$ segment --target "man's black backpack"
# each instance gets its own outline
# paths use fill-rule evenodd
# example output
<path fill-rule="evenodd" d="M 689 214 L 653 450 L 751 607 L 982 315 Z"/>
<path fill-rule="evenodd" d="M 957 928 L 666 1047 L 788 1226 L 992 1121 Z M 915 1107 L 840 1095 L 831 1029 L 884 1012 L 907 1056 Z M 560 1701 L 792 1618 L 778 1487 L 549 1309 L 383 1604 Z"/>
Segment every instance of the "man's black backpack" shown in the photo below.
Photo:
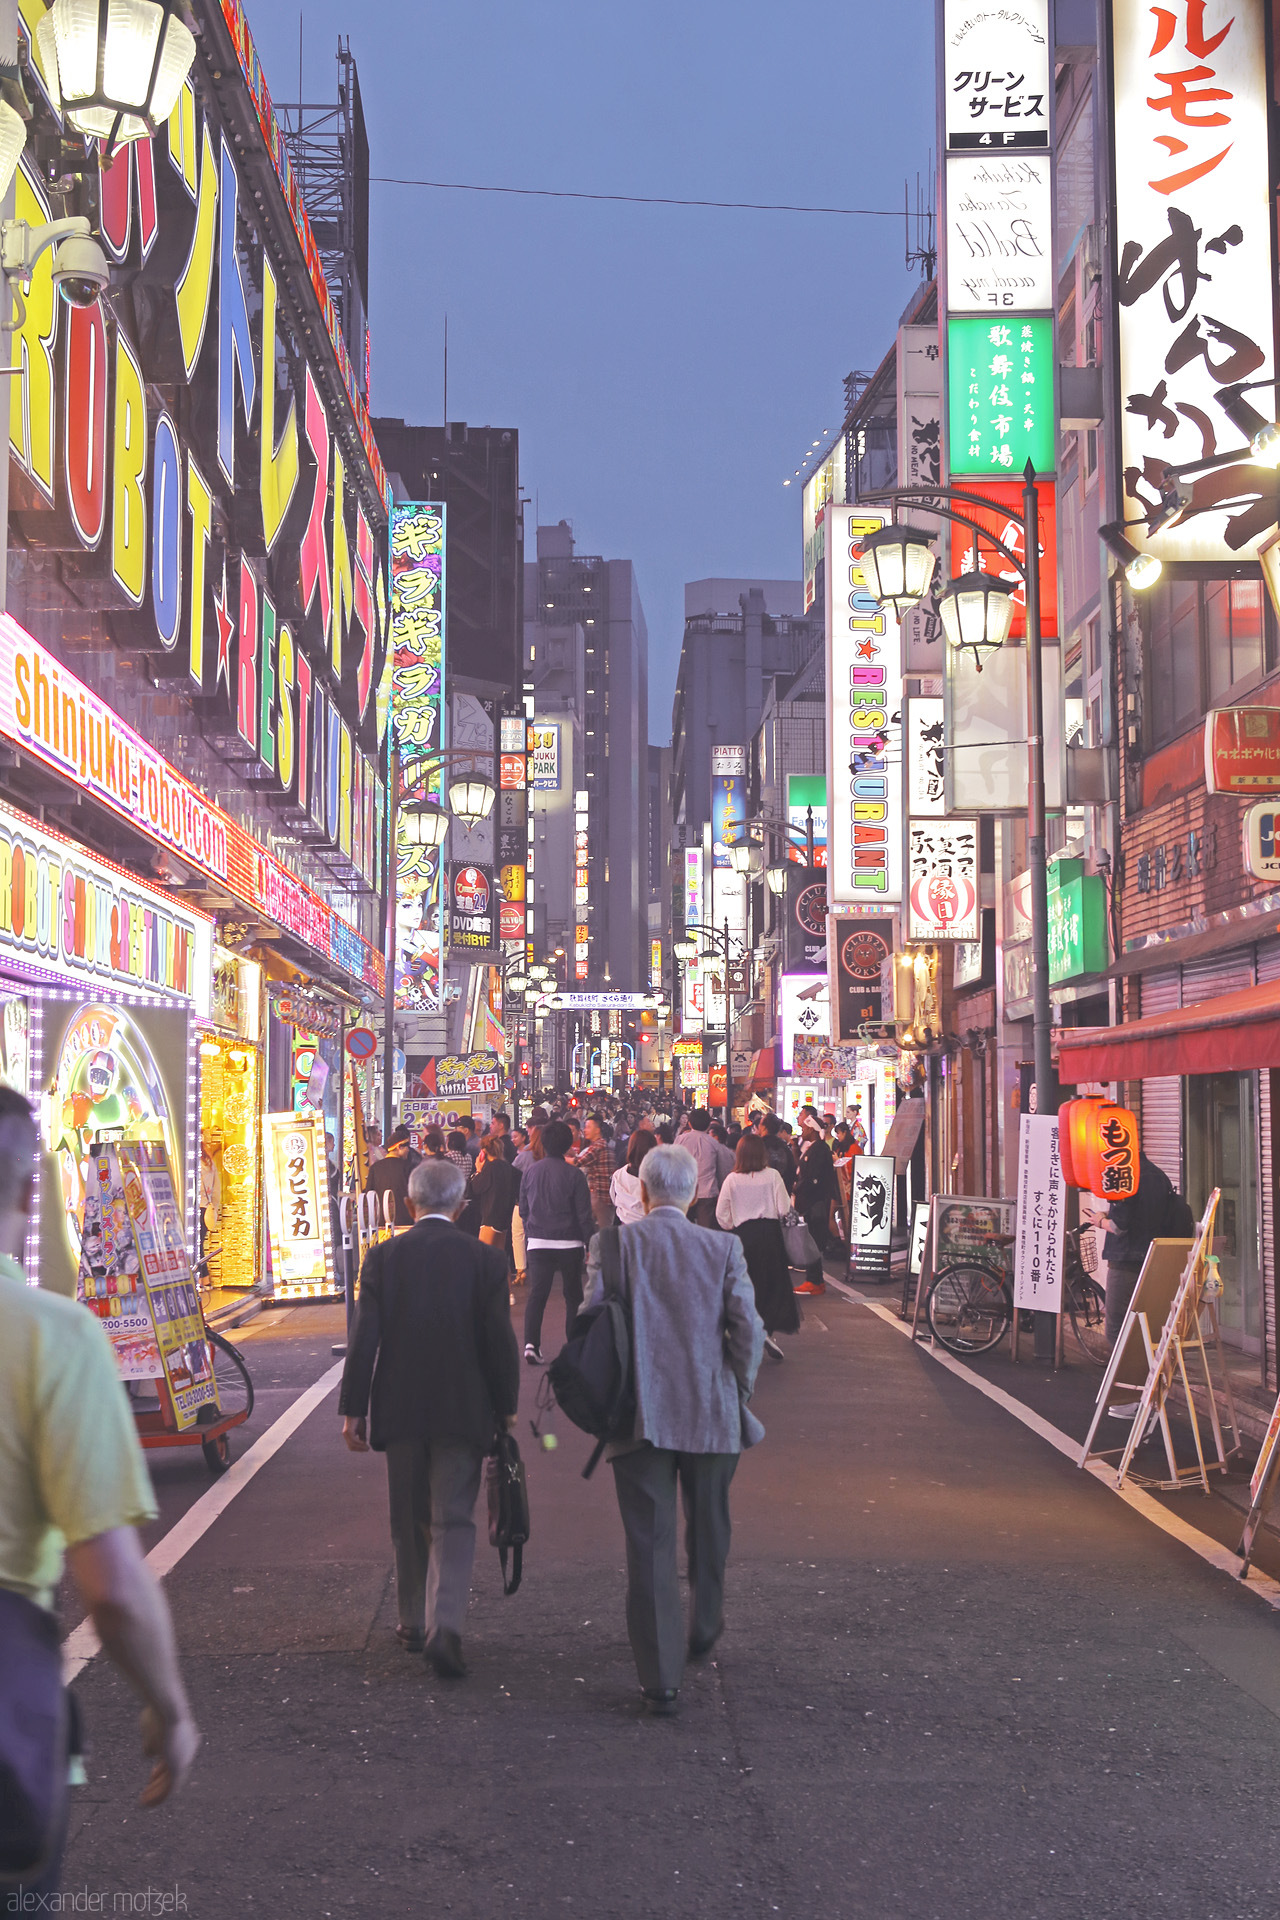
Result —
<path fill-rule="evenodd" d="M 1192 1208 L 1186 1199 L 1175 1191 L 1170 1192 L 1165 1204 L 1164 1215 L 1160 1231 L 1162 1237 L 1194 1239 L 1198 1227 Z"/>
<path fill-rule="evenodd" d="M 565 1346 L 551 1363 L 547 1376 L 554 1398 L 568 1419 L 598 1441 L 583 1472 L 583 1478 L 591 1476 L 608 1441 L 631 1436 L 636 1413 L 631 1318 L 621 1295 L 621 1248 L 618 1228 L 604 1228 L 599 1237 L 605 1296 L 601 1304 L 579 1313 L 572 1325 Z"/>
<path fill-rule="evenodd" d="M 486 1460 L 490 1544 L 498 1549 L 505 1595 L 517 1592 L 522 1576 L 522 1550 L 530 1535 L 530 1518 L 525 1470 L 518 1445 L 512 1433 L 503 1429 L 498 1436 L 494 1453 Z M 509 1551 L 512 1557 L 511 1577 L 508 1581 L 507 1564 Z"/>

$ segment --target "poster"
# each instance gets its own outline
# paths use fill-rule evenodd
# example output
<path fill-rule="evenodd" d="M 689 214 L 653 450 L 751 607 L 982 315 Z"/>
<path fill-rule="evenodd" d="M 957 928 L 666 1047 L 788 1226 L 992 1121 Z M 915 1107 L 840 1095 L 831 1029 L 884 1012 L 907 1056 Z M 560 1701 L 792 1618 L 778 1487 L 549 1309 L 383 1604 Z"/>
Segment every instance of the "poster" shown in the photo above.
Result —
<path fill-rule="evenodd" d="M 450 866 L 450 943 L 455 949 L 488 950 L 494 946 L 494 882 L 490 867 L 454 862 Z"/>
<path fill-rule="evenodd" d="M 783 965 L 787 972 L 827 973 L 827 896 L 825 879 L 807 868 L 788 865 L 785 870 L 785 920 Z"/>
<path fill-rule="evenodd" d="M 1066 1186 L 1059 1155 L 1059 1122 L 1057 1116 L 1021 1114 L 1018 1163 L 1019 1167 L 1014 1285 L 1015 1307 L 1054 1313 L 1061 1311 L 1066 1195 Z"/>
<path fill-rule="evenodd" d="M 198 1295 L 188 1261 L 182 1218 L 166 1149 L 158 1138 L 103 1143 L 88 1161 L 77 1296 L 102 1321 L 125 1380 L 161 1379 L 165 1382 L 179 1432 L 191 1428 L 204 1406 L 218 1407 L 217 1388 Z"/>
<path fill-rule="evenodd" d="M 1011 1246 L 996 1243 L 1011 1232 L 1012 1203 L 1006 1200 L 952 1195 L 935 1195 L 933 1199 L 934 1216 L 931 1270 L 934 1277 L 956 1264 L 978 1264 L 1008 1278 L 1011 1268 Z"/>
<path fill-rule="evenodd" d="M 923 941 L 976 941 L 980 935 L 978 822 L 950 819 L 908 823 L 908 939 Z"/>
<path fill-rule="evenodd" d="M 286 1112 L 266 1115 L 265 1163 L 274 1291 L 276 1298 L 311 1297 L 343 1291 L 335 1276 L 331 1234 L 324 1116 L 301 1117 Z"/>
<path fill-rule="evenodd" d="M 854 1281 L 883 1282 L 889 1279 L 895 1171 L 893 1158 L 859 1154 L 852 1163 L 851 1227 Z"/>
<path fill-rule="evenodd" d="M 893 1037 L 893 1004 L 886 1005 L 882 981 L 886 962 L 891 960 L 896 944 L 896 917 L 889 914 L 834 914 L 828 921 L 828 977 L 833 990 L 831 1039 L 837 1043 L 854 1043 L 870 1030 L 886 1027 Z"/>

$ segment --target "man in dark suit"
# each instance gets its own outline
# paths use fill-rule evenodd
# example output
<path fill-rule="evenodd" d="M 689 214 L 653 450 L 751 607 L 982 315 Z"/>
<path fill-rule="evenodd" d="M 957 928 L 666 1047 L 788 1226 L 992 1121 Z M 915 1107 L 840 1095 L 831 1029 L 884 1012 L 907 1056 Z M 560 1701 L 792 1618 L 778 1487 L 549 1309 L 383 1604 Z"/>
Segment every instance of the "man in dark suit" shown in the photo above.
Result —
<path fill-rule="evenodd" d="M 440 1677 L 461 1678 L 465 1672 L 461 1640 L 475 1547 L 474 1513 L 484 1461 L 500 1425 L 514 1426 L 518 1401 L 519 1359 L 509 1316 L 505 1255 L 461 1232 L 454 1223 L 463 1207 L 466 1175 L 449 1160 L 429 1158 L 413 1169 L 407 1197 L 416 1222 L 408 1231 L 371 1248 L 362 1266 L 358 1306 L 339 1399 L 344 1441 L 352 1451 L 382 1450 L 387 1458 L 391 1529 L 396 1562 L 400 1638 L 410 1652 L 422 1651 Z"/>

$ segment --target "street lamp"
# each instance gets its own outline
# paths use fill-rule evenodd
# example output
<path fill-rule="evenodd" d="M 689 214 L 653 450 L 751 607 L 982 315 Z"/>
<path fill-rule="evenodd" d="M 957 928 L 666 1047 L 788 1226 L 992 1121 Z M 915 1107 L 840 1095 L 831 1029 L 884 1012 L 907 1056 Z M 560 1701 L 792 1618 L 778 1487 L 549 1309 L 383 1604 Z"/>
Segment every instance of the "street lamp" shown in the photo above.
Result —
<path fill-rule="evenodd" d="M 473 828 L 492 811 L 496 795 L 493 783 L 480 772 L 458 772 L 451 781 L 448 790 L 449 809 L 467 828 Z"/>
<path fill-rule="evenodd" d="M 676 958 L 683 964 L 688 966 L 697 961 L 700 951 L 698 940 L 688 939 L 683 939 L 674 943 L 673 952 Z"/>
<path fill-rule="evenodd" d="M 775 895 L 782 895 L 786 890 L 787 869 L 785 863 L 768 867 L 766 878 L 769 889 Z"/>
<path fill-rule="evenodd" d="M 171 113 L 195 57 L 195 39 L 176 13 L 176 0 L 57 0 L 35 28 L 36 43 L 53 104 L 79 133 L 100 139 L 107 159 L 118 145 L 153 135 Z"/>
<path fill-rule="evenodd" d="M 1123 529 L 1124 524 L 1137 524 L 1116 522 L 1103 525 L 1099 530 L 1100 536 L 1108 549 L 1124 568 L 1127 582 L 1133 591 L 1146 591 L 1156 584 L 1163 571 L 1163 564 L 1158 556 L 1149 550 L 1140 551 L 1126 538 Z"/>
<path fill-rule="evenodd" d="M 722 957 L 724 967 L 726 1100 L 725 1109 L 726 1125 L 732 1113 L 733 1076 L 732 1067 L 733 1039 L 733 995 L 731 985 L 731 970 L 734 963 L 734 945 L 739 948 L 739 965 L 744 960 L 747 950 L 744 942 L 732 936 L 727 919 L 721 930 L 695 922 L 687 922 L 686 932 L 698 936 L 675 943 L 673 950 L 677 957 L 688 965 L 700 960 L 708 964 Z"/>
<path fill-rule="evenodd" d="M 937 558 L 931 543 L 936 536 L 927 530 L 904 523 L 895 523 L 867 535 L 863 542 L 862 559 L 869 590 L 881 603 L 892 607 L 896 617 L 918 604 L 929 592 L 937 565 Z"/>
<path fill-rule="evenodd" d="M 448 832 L 449 814 L 436 803 L 429 801 L 404 801 L 401 805 L 399 819 L 401 837 L 408 845 L 425 849 L 438 849 L 443 845 Z"/>
<path fill-rule="evenodd" d="M 983 571 L 973 571 L 959 577 L 938 598 L 938 608 L 946 640 L 957 652 L 972 651 L 976 670 L 981 673 L 984 658 L 1004 646 L 1011 628 L 1014 609 L 1013 595 L 1005 582 Z"/>

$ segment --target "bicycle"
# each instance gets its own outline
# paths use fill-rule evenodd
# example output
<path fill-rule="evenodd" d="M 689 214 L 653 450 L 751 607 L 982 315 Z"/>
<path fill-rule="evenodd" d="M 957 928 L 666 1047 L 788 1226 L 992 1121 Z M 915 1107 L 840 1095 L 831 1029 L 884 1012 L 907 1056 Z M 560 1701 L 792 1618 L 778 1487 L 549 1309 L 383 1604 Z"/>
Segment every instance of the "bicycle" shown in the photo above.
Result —
<path fill-rule="evenodd" d="M 1012 1286 L 1008 1277 L 976 1259 L 951 1265 L 936 1277 L 926 1299 L 925 1313 L 933 1336 L 947 1349 L 959 1355 L 979 1354 L 995 1347 L 1010 1328 L 1014 1310 Z M 1067 1313 L 1078 1349 L 1089 1365 L 1104 1367 L 1111 1351 L 1105 1328 L 1105 1291 L 1092 1280 L 1085 1266 L 1081 1242 L 1082 1228 L 1065 1233 L 1062 1309 Z M 992 1236 L 990 1245 L 1010 1245 L 1013 1236 Z"/>
<path fill-rule="evenodd" d="M 1106 1293 L 1092 1278 L 1086 1260 L 1083 1238 L 1086 1228 L 1080 1227 L 1066 1232 L 1063 1283 L 1063 1306 L 1068 1314 L 1075 1341 L 1084 1359 L 1090 1364 L 1099 1368 L 1105 1367 L 1111 1352 L 1111 1344 L 1106 1332 Z"/>

